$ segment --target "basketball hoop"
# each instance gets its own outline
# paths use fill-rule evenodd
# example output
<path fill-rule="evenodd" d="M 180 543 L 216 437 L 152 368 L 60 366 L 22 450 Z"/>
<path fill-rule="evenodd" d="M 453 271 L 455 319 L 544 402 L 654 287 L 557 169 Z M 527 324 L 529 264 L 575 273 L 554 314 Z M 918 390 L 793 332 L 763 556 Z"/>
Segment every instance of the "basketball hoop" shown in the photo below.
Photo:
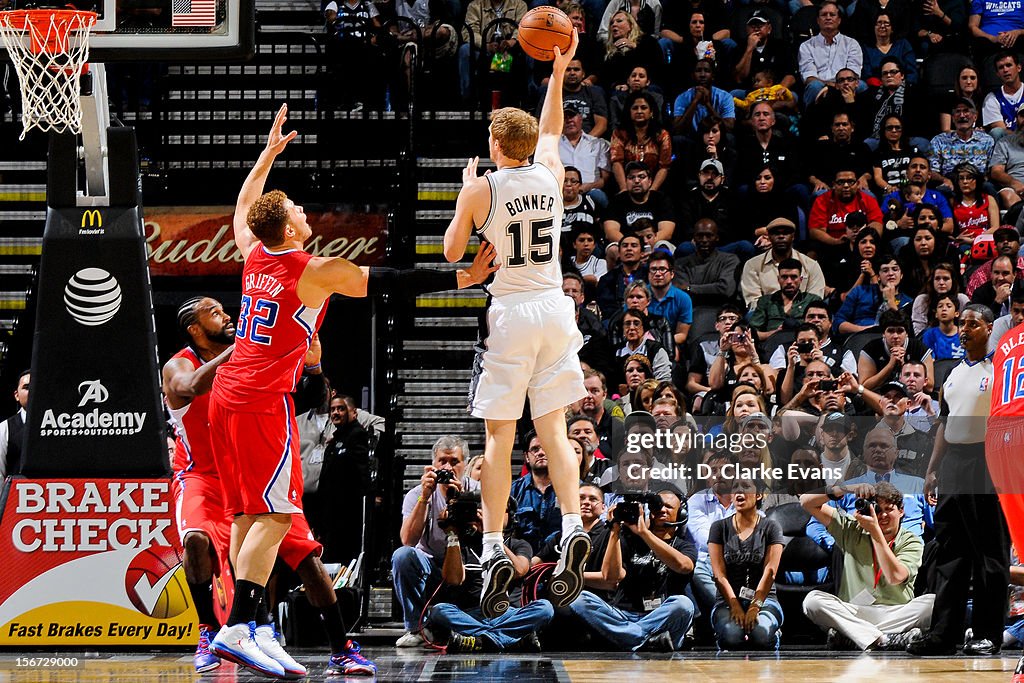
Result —
<path fill-rule="evenodd" d="M 23 130 L 20 140 L 33 128 L 60 133 L 81 131 L 82 115 L 80 96 L 80 76 L 88 70 L 89 35 L 98 18 L 96 13 L 87 11 L 41 9 L 0 12 L 0 35 L 17 72 L 21 92 L 23 112 Z"/>

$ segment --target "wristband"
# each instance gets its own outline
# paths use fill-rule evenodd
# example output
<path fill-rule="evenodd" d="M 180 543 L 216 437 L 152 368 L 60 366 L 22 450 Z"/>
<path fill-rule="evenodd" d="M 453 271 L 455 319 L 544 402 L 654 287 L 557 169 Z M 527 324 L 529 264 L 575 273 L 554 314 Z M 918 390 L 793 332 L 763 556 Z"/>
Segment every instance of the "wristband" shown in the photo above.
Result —
<path fill-rule="evenodd" d="M 304 365 L 304 370 L 309 371 L 315 370 L 321 368 L 321 363 L 319 362 L 313 365 Z"/>
<path fill-rule="evenodd" d="M 456 547 L 460 547 L 460 542 L 458 536 L 455 534 L 448 534 L 447 541 L 447 547 L 450 548 Z"/>
<path fill-rule="evenodd" d="M 863 396 L 865 392 L 865 388 L 863 384 L 859 384 L 857 392 L 858 396 Z"/>
<path fill-rule="evenodd" d="M 424 497 L 421 493 L 417 498 L 417 502 L 422 503 L 428 503 L 429 499 Z"/>

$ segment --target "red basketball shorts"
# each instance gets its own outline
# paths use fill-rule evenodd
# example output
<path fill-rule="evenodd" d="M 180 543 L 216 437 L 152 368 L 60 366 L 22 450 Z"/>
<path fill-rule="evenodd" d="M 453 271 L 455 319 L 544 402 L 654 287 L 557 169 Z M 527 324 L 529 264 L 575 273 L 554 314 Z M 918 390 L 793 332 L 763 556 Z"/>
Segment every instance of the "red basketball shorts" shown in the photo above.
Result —
<path fill-rule="evenodd" d="M 223 404 L 215 390 L 211 395 L 209 412 L 213 446 L 226 509 L 230 514 L 301 513 L 301 499 L 303 491 L 303 479 L 299 454 L 299 440 L 292 401 L 289 395 L 283 395 L 269 403 L 265 412 L 244 412 Z"/>
<path fill-rule="evenodd" d="M 323 546 L 314 538 L 304 514 L 294 514 L 292 518 L 292 525 L 279 547 L 278 555 L 292 570 L 296 570 L 301 562 L 313 552 L 319 557 L 323 551 Z"/>
<path fill-rule="evenodd" d="M 989 418 L 986 436 L 986 459 L 991 477 L 1001 503 L 1014 546 L 1020 557 L 1024 547 L 1024 417 L 1002 416 Z"/>
<path fill-rule="evenodd" d="M 221 485 L 217 477 L 186 472 L 177 472 L 172 479 L 172 491 L 175 501 L 179 537 L 184 545 L 186 535 L 190 532 L 201 532 L 209 538 L 219 559 L 228 559 L 232 518 L 224 509 Z"/>

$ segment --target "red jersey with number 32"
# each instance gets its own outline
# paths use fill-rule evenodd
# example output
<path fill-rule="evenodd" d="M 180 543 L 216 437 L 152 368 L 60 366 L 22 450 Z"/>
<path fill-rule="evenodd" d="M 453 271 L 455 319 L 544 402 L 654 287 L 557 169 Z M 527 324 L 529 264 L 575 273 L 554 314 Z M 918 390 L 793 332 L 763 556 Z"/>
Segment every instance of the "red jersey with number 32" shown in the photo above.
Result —
<path fill-rule="evenodd" d="M 1003 417 L 1008 416 L 1015 417 L 1024 415 L 1024 324 L 1014 327 L 1001 338 L 996 347 L 993 359 L 994 375 L 990 415 Z"/>
<path fill-rule="evenodd" d="M 268 399 L 275 399 L 294 390 L 302 371 L 303 361 L 313 336 L 323 320 L 326 304 L 313 310 L 303 305 L 297 295 L 297 284 L 312 255 L 300 250 L 270 251 L 260 244 L 251 251 L 244 265 L 241 306 L 236 327 L 235 347 L 231 359 L 218 368 L 214 389 L 225 402 L 242 411 L 260 411 Z"/>

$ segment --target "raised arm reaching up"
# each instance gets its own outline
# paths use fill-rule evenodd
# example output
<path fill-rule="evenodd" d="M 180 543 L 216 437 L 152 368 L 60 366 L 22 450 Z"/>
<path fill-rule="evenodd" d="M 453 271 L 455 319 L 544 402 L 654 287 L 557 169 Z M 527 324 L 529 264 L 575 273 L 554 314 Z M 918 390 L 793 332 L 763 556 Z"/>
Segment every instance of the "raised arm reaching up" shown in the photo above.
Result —
<path fill-rule="evenodd" d="M 248 210 L 263 193 L 266 179 L 276 158 L 297 135 L 297 130 L 284 134 L 282 129 L 287 119 L 287 104 L 282 104 L 275 118 L 265 147 L 242 186 L 236 204 L 233 221 L 234 238 L 244 260 L 259 240 L 249 228 L 247 221 Z"/>

